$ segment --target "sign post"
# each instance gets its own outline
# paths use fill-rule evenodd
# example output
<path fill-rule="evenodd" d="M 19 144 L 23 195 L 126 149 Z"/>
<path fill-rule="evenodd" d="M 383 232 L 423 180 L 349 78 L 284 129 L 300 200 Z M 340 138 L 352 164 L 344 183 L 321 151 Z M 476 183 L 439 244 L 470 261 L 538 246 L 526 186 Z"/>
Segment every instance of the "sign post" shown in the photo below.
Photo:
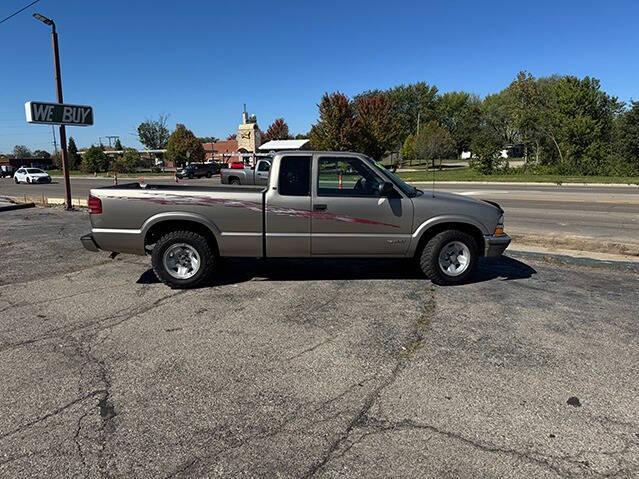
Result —
<path fill-rule="evenodd" d="M 65 125 L 89 126 L 93 124 L 93 112 L 91 107 L 74 105 L 64 105 L 62 86 L 58 39 L 55 22 L 41 14 L 35 13 L 33 17 L 51 28 L 54 68 L 54 77 L 56 86 L 57 104 L 34 102 L 25 103 L 26 116 L 29 123 L 60 125 L 61 160 L 65 189 L 65 203 L 67 211 L 72 209 L 71 191 L 68 167 L 68 157 Z"/>

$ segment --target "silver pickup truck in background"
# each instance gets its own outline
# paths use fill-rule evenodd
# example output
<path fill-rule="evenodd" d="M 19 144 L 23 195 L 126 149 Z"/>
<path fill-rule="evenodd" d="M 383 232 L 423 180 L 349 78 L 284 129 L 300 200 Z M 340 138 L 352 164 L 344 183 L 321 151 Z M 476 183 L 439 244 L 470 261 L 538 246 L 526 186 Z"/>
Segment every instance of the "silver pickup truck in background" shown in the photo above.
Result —
<path fill-rule="evenodd" d="M 222 184 L 243 185 L 260 185 L 264 186 L 268 184 L 269 174 L 271 165 L 271 161 L 262 159 L 257 162 L 254 167 L 246 167 L 242 169 L 228 168 L 224 168 L 220 170 L 220 179 Z"/>
<path fill-rule="evenodd" d="M 92 232 L 80 238 L 86 249 L 137 254 L 150 254 L 154 272 L 160 280 L 174 288 L 188 288 L 203 283 L 216 268 L 220 257 L 295 258 L 358 257 L 379 258 L 414 258 L 424 274 L 437 284 L 457 284 L 465 281 L 474 269 L 480 256 L 499 256 L 507 247 L 511 240 L 504 232 L 503 210 L 496 204 L 443 192 L 424 192 L 408 184 L 373 160 L 357 153 L 292 151 L 279 153 L 273 158 L 267 186 L 197 186 L 128 184 L 91 190 L 88 202 Z"/>

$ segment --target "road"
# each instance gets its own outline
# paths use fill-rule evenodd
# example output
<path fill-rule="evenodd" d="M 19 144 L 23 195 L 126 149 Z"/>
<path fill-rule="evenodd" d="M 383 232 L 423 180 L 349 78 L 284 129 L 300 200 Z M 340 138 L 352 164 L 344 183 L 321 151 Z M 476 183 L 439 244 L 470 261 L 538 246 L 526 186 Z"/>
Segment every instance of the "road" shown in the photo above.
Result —
<path fill-rule="evenodd" d="M 176 477 L 435 477 L 609 477 L 630 478 L 639 475 L 638 273 L 597 266 L 575 266 L 538 262 L 522 257 L 483 262 L 471 284 L 441 289 L 420 278 L 402 261 L 326 261 L 230 262 L 205 289 L 174 292 L 155 281 L 146 257 L 119 256 L 116 260 L 80 249 L 78 236 L 87 230 L 86 214 L 55 209 L 31 209 L 0 214 L 0 246 L 10 260 L 0 276 L 0 477 Z"/>
<path fill-rule="evenodd" d="M 518 185 L 448 183 L 435 185 L 436 190 L 448 191 L 498 202 L 506 211 L 506 227 L 509 232 L 543 244 L 568 245 L 575 243 L 576 247 L 593 248 L 604 251 L 610 246 L 616 248 L 615 252 L 627 252 L 639 256 L 639 187 L 582 186 L 564 185 Z M 39 195 L 63 198 L 63 186 L 59 179 L 50 185 L 15 185 L 10 179 L 0 180 L 0 195 L 17 196 L 31 195 L 37 199 Z M 103 179 L 72 179 L 73 198 L 86 199 L 90 188 L 111 185 L 113 180 Z M 180 184 L 212 185 L 219 183 L 219 178 L 194 180 L 181 180 Z M 427 192 L 431 191 L 432 183 L 418 183 L 417 186 Z M 175 181 L 165 178 L 154 178 L 148 182 L 170 183 Z"/>

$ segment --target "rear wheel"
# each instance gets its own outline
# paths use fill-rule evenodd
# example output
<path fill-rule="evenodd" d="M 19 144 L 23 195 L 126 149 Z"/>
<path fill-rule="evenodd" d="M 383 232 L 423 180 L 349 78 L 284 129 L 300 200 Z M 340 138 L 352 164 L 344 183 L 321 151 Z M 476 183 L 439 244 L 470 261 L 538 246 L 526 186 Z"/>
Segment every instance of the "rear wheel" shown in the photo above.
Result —
<path fill-rule="evenodd" d="M 211 172 L 207 172 L 206 174 L 206 178 L 210 178 L 212 177 L 212 173 Z"/>
<path fill-rule="evenodd" d="M 476 242 L 472 236 L 462 231 L 456 230 L 446 230 L 436 235 L 425 244 L 418 258 L 421 271 L 434 283 L 440 285 L 452 285 L 464 283 L 473 272 L 477 264 L 478 250 Z"/>
<path fill-rule="evenodd" d="M 241 184 L 239 179 L 237 178 L 233 178 L 228 182 L 232 185 L 239 185 Z"/>
<path fill-rule="evenodd" d="M 153 249 L 152 256 L 153 269 L 159 280 L 175 289 L 182 289 L 196 287 L 208 278 L 212 273 L 215 261 L 215 255 L 210 245 L 202 235 L 191 231 L 173 231 L 162 236 L 158 241 Z"/>

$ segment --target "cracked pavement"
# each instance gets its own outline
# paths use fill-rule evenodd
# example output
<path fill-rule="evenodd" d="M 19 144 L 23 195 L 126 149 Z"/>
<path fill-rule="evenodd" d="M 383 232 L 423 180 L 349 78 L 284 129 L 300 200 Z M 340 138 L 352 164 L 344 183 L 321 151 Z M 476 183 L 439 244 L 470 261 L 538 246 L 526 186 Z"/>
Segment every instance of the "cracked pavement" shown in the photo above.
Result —
<path fill-rule="evenodd" d="M 0 477 L 629 477 L 639 475 L 639 351 L 638 347 L 639 279 L 637 272 L 509 258 L 483 263 L 472 285 L 441 289 L 416 276 L 408 263 L 388 261 L 228 261 L 212 284 L 199 290 L 173 291 L 154 281 L 147 258 L 86 253 L 77 238 L 89 229 L 87 216 L 49 208 L 0 213 L 0 239 L 5 267 L 0 274 Z"/>

